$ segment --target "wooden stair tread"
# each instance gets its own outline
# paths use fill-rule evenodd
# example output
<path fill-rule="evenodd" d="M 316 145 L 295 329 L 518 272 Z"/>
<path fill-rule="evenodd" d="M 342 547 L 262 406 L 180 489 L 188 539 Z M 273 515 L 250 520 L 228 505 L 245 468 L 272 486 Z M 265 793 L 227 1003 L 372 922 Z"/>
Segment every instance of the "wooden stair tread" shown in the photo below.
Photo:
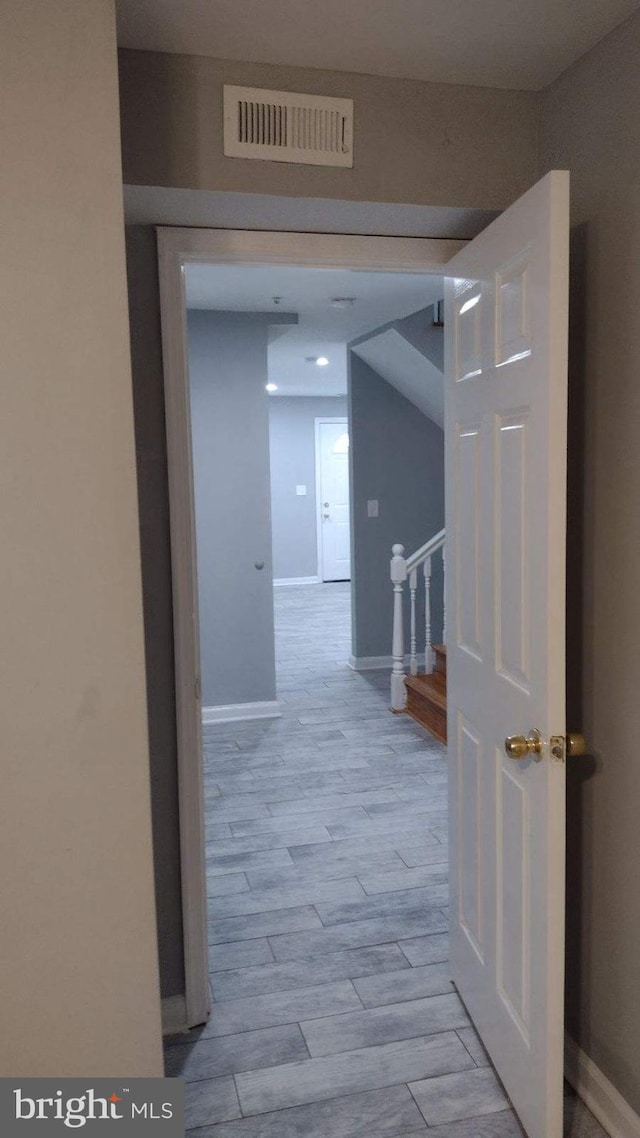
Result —
<path fill-rule="evenodd" d="M 432 645 L 433 651 L 437 654 L 444 655 L 446 658 L 447 650 L 446 645 L 442 644 L 436 644 Z"/>
<path fill-rule="evenodd" d="M 425 696 L 430 695 L 433 690 L 439 691 L 445 699 L 446 704 L 447 684 L 447 679 L 446 674 L 441 671 L 435 671 L 430 674 L 422 674 L 406 677 L 409 679 L 418 681 L 418 683 L 412 686 L 415 691 Z"/>
<path fill-rule="evenodd" d="M 445 711 L 447 706 L 446 689 L 446 677 L 441 673 L 434 672 L 430 674 L 420 674 L 416 676 L 405 676 L 405 686 L 420 697 L 436 705 L 441 710 Z"/>

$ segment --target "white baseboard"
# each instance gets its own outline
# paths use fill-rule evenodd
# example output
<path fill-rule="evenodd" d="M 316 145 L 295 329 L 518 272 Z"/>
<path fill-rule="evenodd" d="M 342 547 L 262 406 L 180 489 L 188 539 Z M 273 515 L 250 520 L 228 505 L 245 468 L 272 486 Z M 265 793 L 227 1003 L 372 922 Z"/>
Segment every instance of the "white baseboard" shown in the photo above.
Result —
<path fill-rule="evenodd" d="M 311 576 L 309 577 L 296 577 L 276 579 L 273 580 L 274 587 L 297 585 L 320 584 L 322 579 L 318 576 Z"/>
<path fill-rule="evenodd" d="M 167 1035 L 180 1034 L 187 1031 L 186 1005 L 184 996 L 175 996 L 162 999 L 161 1006 L 162 1034 Z"/>
<path fill-rule="evenodd" d="M 569 1035 L 565 1035 L 565 1077 L 576 1092 L 611 1138 L 640 1138 L 640 1118 L 593 1061 L 583 1052 Z"/>
<path fill-rule="evenodd" d="M 348 666 L 353 670 L 358 671 L 362 671 L 391 668 L 393 663 L 393 659 L 391 655 L 386 656 L 349 657 Z M 417 658 L 419 667 L 424 667 L 424 653 L 420 653 Z M 407 654 L 404 659 L 405 666 L 408 666 L 410 658 Z"/>
<path fill-rule="evenodd" d="M 202 726 L 235 721 L 273 718 L 280 717 L 282 713 L 278 701 L 265 701 L 263 702 L 250 702 L 231 705 L 208 706 L 202 708 Z"/>

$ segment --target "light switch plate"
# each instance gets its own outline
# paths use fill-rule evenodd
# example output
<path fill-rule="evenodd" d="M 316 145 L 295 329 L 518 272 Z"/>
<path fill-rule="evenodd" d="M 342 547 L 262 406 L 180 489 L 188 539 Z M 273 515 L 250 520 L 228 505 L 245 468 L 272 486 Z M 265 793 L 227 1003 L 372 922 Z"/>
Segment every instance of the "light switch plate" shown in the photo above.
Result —
<path fill-rule="evenodd" d="M 296 485 L 296 496 L 307 496 L 307 485 Z"/>
<path fill-rule="evenodd" d="M 379 500 L 367 500 L 367 516 L 370 518 L 377 518 L 379 515 Z"/>

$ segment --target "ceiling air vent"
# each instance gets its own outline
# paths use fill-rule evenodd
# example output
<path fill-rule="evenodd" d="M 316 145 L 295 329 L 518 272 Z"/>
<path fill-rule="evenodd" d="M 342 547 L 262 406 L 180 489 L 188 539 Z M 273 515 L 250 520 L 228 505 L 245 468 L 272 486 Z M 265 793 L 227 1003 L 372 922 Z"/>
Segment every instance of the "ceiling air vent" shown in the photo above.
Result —
<path fill-rule="evenodd" d="M 224 85 L 224 154 L 228 156 L 306 164 L 347 167 L 353 167 L 353 100 Z"/>

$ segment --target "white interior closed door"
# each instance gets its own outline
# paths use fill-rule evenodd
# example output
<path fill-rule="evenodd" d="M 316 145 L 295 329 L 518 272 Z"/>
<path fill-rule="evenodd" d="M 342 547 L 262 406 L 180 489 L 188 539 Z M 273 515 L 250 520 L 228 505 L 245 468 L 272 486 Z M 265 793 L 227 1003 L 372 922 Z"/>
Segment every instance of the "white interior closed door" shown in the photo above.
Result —
<path fill-rule="evenodd" d="M 318 479 L 317 498 L 319 518 L 320 572 L 323 581 L 349 580 L 351 575 L 350 562 L 349 475 L 349 446 L 348 423 L 346 419 L 326 421 L 317 420 Z"/>
<path fill-rule="evenodd" d="M 565 564 L 569 176 L 555 171 L 543 179 L 458 254 L 447 266 L 446 309 L 446 409 L 449 771 L 452 872 L 451 957 L 453 977 L 529 1138 L 562 1138 L 565 839 Z M 518 760 L 507 756 L 504 736 L 527 736 L 533 728 L 541 732 L 541 752 Z"/>

